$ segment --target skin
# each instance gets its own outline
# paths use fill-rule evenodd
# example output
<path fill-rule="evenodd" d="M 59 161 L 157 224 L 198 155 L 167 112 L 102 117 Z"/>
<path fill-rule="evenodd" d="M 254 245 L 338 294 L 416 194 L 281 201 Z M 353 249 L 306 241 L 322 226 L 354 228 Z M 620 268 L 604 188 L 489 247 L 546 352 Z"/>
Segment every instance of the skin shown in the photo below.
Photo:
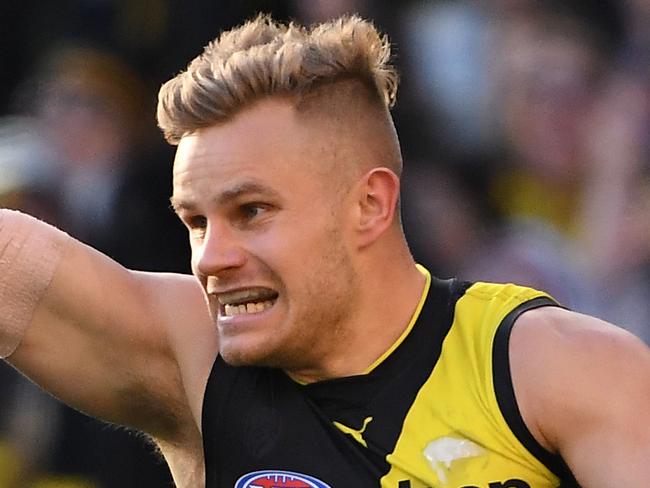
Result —
<path fill-rule="evenodd" d="M 392 222 L 398 185 L 395 175 L 383 168 L 373 168 L 364 175 L 365 163 L 351 174 L 337 175 L 337 167 L 347 151 L 327 151 L 333 144 L 330 134 L 315 139 L 314 134 L 340 133 L 329 118 L 312 117 L 306 122 L 288 100 L 267 100 L 239 114 L 231 123 L 204 129 L 181 139 L 175 163 L 173 204 L 189 230 L 194 272 L 208 292 L 211 311 L 219 333 L 221 354 L 232 364 L 257 364 L 280 367 L 301 381 L 312 381 L 361 371 L 382 353 L 399 334 L 403 325 L 387 333 L 384 325 L 394 317 L 401 325 L 407 323 L 425 281 L 411 266 L 400 277 L 407 291 L 394 295 L 387 306 L 359 306 L 366 303 L 385 303 L 373 299 L 387 291 L 372 284 L 384 277 L 385 269 L 368 269 L 386 250 L 376 242 L 377 232 L 385 233 L 385 240 L 399 241 L 401 234 Z M 226 317 L 217 300 L 231 292 L 262 288 L 278 295 L 272 307 L 261 313 Z M 368 354 L 352 354 L 364 340 L 361 331 L 380 337 L 380 347 L 364 347 Z M 359 229 L 362 219 L 372 219 L 373 229 Z M 404 251 L 397 255 L 397 262 L 411 259 Z M 370 324 L 382 324 L 381 328 L 368 329 Z M 393 307 L 396 299 L 405 306 Z M 340 147 L 347 142 L 336 137 Z M 368 193 L 382 194 L 368 199 Z"/>
<path fill-rule="evenodd" d="M 615 486 L 644 487 L 650 478 L 650 409 L 650 353 L 647 346 L 631 334 L 593 317 L 554 308 L 544 308 L 525 313 L 519 318 L 511 336 L 510 357 L 515 394 L 523 417 L 532 434 L 547 450 L 561 453 L 582 487 L 605 488 Z"/>
<path fill-rule="evenodd" d="M 388 349 L 405 328 L 421 295 L 424 279 L 415 267 L 396 216 L 399 180 L 387 161 L 381 161 L 381 144 L 397 147 L 385 124 L 373 125 L 375 117 L 356 114 L 346 126 L 344 118 L 297 109 L 288 99 L 268 98 L 246 108 L 226 122 L 184 136 L 175 159 L 173 204 L 190 233 L 194 277 L 129 271 L 79 242 L 71 243 L 20 347 L 9 359 L 12 364 L 66 402 L 99 417 L 149 433 L 161 447 L 179 487 L 202 487 L 201 408 L 207 377 L 218 352 L 234 364 L 259 364 L 282 368 L 295 379 L 306 382 L 361 373 Z M 650 354 L 645 346 L 609 325 L 575 313 L 544 309 L 523 314 L 513 332 L 511 351 L 512 373 L 522 414 L 535 437 L 550 450 L 562 452 L 585 487 L 644 486 L 650 475 L 650 447 Z M 274 298 L 272 306 L 259 313 L 226 318 L 218 301 L 244 289 Z M 340 165 L 354 162 L 352 171 L 340 171 Z"/>

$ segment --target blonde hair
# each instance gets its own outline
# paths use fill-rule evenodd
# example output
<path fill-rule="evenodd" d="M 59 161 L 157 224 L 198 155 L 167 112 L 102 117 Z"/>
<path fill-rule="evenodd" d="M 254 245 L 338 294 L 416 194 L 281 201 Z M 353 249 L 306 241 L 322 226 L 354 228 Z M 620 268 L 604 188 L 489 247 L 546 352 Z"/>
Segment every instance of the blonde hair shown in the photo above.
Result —
<path fill-rule="evenodd" d="M 381 35 L 372 23 L 355 15 L 342 17 L 332 21 L 307 28 L 293 23 L 287 25 L 276 22 L 269 15 L 260 15 L 241 26 L 223 33 L 206 47 L 203 53 L 193 60 L 185 70 L 160 88 L 157 113 L 158 123 L 169 143 L 177 144 L 183 135 L 228 119 L 243 107 L 264 96 L 281 95 L 297 97 L 298 101 L 305 95 L 316 92 L 318 88 L 344 80 L 359 80 L 382 108 L 388 110 L 395 102 L 398 80 L 398 75 L 390 62 L 390 45 L 386 37 Z"/>

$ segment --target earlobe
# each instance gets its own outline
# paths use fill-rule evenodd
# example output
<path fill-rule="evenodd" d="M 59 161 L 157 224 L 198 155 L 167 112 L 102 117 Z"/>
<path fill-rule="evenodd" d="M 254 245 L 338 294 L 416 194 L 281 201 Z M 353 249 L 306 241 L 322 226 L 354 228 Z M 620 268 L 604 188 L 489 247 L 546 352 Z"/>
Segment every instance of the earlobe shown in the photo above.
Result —
<path fill-rule="evenodd" d="M 399 180 L 395 173 L 389 169 L 381 167 L 382 168 L 374 168 L 366 174 L 360 183 L 358 205 L 359 212 L 358 231 L 360 240 L 359 246 L 364 247 L 370 244 L 380 237 L 392 223 L 395 216 L 397 202 L 399 195 Z"/>

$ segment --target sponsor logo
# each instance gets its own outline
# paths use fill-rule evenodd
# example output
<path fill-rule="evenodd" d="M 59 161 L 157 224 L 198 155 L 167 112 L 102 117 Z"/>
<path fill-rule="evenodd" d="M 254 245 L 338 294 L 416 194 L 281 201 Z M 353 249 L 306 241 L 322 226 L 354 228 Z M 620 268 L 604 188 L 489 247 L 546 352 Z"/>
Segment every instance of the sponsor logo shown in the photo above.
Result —
<path fill-rule="evenodd" d="M 336 427 L 344 433 L 351 435 L 356 441 L 362 445 L 367 448 L 368 447 L 366 441 L 362 438 L 368 425 L 373 419 L 373 417 L 367 417 L 363 422 L 361 429 L 354 429 L 336 421 L 333 422 Z"/>
<path fill-rule="evenodd" d="M 294 472 L 286 471 L 265 470 L 249 473 L 241 477 L 235 484 L 234 488 L 331 488 L 329 485 L 311 476 Z"/>
<path fill-rule="evenodd" d="M 429 462 L 441 483 L 446 484 L 448 476 L 451 472 L 452 464 L 458 460 L 482 456 L 486 452 L 483 448 L 475 443 L 467 439 L 445 436 L 432 441 L 426 446 L 423 452 L 424 456 Z"/>
<path fill-rule="evenodd" d="M 487 488 L 531 488 L 531 485 L 524 481 L 519 479 L 510 479 L 504 482 L 494 481 L 496 482 L 490 482 Z M 398 488 L 411 488 L 411 480 L 403 480 L 399 481 Z M 465 485 L 460 488 L 480 488 L 479 486 L 471 485 Z"/>

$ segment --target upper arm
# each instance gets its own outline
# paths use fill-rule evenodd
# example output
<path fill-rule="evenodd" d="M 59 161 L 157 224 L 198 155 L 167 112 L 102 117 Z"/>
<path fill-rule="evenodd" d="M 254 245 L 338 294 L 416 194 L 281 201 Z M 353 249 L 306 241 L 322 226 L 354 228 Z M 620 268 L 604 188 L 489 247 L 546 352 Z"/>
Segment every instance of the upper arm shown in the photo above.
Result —
<path fill-rule="evenodd" d="M 172 328 L 183 328 L 188 335 L 206 333 L 209 319 L 200 288 L 193 278 L 167 274 L 151 274 L 129 271 L 95 250 L 76 241 L 71 241 L 38 307 L 19 347 L 9 359 L 14 366 L 63 401 L 90 414 L 114 422 L 137 428 L 160 438 L 175 441 L 183 434 L 192 418 L 186 393 L 178 355 L 187 348 L 173 342 L 180 337 Z"/>
<path fill-rule="evenodd" d="M 525 422 L 538 441 L 550 450 L 561 454 L 582 486 L 586 488 L 618 486 L 644 486 L 650 478 L 650 351 L 641 341 L 624 331 L 592 317 L 554 308 L 544 308 L 525 313 L 518 320 L 511 337 L 510 353 L 514 390 Z"/>

